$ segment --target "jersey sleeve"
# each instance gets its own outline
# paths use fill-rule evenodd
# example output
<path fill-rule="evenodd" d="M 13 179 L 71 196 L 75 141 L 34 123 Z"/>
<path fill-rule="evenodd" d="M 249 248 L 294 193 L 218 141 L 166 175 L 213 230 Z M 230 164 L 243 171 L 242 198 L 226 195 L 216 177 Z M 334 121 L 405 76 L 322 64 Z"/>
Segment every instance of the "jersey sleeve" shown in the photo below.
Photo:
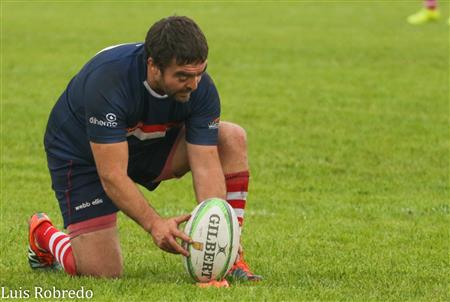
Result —
<path fill-rule="evenodd" d="M 198 89 L 198 93 L 195 97 L 191 108 L 191 112 L 185 123 L 186 129 L 186 141 L 192 144 L 201 145 L 217 145 L 218 141 L 218 132 L 220 117 L 220 99 L 216 88 L 211 78 L 206 73 L 202 78 Z"/>
<path fill-rule="evenodd" d="M 86 81 L 84 98 L 85 106 L 86 128 L 89 141 L 96 143 L 112 143 L 121 142 L 126 140 L 127 126 L 127 120 L 126 93 L 122 91 L 123 87 L 117 77 L 114 76 L 114 72 L 107 70 L 97 70 L 90 75 Z"/>

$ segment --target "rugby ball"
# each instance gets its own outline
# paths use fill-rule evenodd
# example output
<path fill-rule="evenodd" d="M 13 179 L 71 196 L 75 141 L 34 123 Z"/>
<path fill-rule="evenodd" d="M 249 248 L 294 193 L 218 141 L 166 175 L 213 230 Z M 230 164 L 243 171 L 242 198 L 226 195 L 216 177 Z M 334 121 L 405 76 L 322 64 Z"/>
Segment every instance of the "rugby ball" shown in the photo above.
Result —
<path fill-rule="evenodd" d="M 233 265 L 236 259 L 240 242 L 240 229 L 236 215 L 232 207 L 224 200 L 217 198 L 211 198 L 200 203 L 193 211 L 190 218 L 185 226 L 184 231 L 194 242 L 191 244 L 184 242 L 183 244 L 190 254 L 188 257 L 183 257 L 184 266 L 189 275 L 197 282 L 208 282 L 214 280 L 222 280 L 226 275 Z"/>

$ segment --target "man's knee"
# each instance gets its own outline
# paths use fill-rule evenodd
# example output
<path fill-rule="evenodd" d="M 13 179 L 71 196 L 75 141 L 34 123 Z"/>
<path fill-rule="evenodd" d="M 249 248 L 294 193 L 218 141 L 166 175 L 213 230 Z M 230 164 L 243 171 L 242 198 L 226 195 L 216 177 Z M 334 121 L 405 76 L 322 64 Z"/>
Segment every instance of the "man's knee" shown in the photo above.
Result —
<path fill-rule="evenodd" d="M 76 264 L 77 271 L 77 275 L 110 278 L 118 278 L 122 276 L 123 272 L 123 262 L 116 227 L 114 227 L 93 232 L 82 234 L 71 240 L 72 248 Z"/>
<path fill-rule="evenodd" d="M 219 129 L 219 147 L 223 146 L 224 147 L 230 147 L 234 149 L 240 149 L 238 150 L 246 149 L 247 143 L 247 135 L 245 129 L 238 125 L 233 123 L 227 122 L 221 122 Z"/>

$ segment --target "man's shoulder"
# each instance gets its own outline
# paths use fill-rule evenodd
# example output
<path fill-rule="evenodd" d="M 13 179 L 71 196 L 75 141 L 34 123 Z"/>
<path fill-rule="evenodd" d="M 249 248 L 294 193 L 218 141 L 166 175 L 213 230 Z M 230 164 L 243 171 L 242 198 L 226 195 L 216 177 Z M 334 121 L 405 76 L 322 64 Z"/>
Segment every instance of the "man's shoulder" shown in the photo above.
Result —
<path fill-rule="evenodd" d="M 101 50 L 85 65 L 81 71 L 81 73 L 89 74 L 95 72 L 103 73 L 107 71 L 109 75 L 115 74 L 115 70 L 119 74 L 129 69 L 134 64 L 143 63 L 139 61 L 143 59 L 144 47 L 142 43 L 129 43 L 125 44 L 121 44 L 107 47 Z"/>
<path fill-rule="evenodd" d="M 125 44 L 120 44 L 106 47 L 98 52 L 92 59 L 102 62 L 113 62 L 118 61 L 129 58 L 133 58 L 142 54 L 143 54 L 144 48 L 143 43 L 123 43 Z"/>
<path fill-rule="evenodd" d="M 96 54 L 82 69 L 78 74 L 76 78 L 81 83 L 87 83 L 77 87 L 88 91 L 92 90 L 97 91 L 100 89 L 118 89 L 133 90 L 141 83 L 139 79 L 145 76 L 143 52 L 143 45 L 140 43 L 135 43 L 131 44 L 124 44 L 105 48 Z"/>

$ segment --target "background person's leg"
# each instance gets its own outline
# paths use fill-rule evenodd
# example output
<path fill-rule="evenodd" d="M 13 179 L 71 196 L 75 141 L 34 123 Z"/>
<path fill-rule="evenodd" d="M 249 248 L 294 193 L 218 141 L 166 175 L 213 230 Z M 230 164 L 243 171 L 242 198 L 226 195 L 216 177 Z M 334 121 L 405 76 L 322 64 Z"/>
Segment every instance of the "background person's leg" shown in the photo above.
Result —
<path fill-rule="evenodd" d="M 423 8 L 416 13 L 408 17 L 407 21 L 411 24 L 415 25 L 419 25 L 439 20 L 440 16 L 440 13 L 438 9 L 438 5 L 437 0 L 425 0 L 423 6 Z"/>

